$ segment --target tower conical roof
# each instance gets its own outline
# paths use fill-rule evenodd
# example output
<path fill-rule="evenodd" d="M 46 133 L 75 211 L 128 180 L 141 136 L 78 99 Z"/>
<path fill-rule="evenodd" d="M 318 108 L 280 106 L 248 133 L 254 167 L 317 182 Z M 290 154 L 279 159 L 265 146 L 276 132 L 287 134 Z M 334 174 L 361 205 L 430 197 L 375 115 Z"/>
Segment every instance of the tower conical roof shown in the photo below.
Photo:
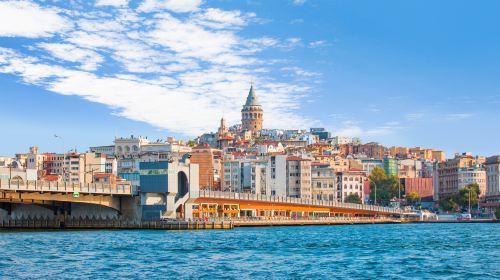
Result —
<path fill-rule="evenodd" d="M 252 84 L 247 97 L 246 101 L 245 106 L 260 106 L 259 102 L 258 101 L 257 96 L 256 96 L 253 88 L 253 84 Z"/>

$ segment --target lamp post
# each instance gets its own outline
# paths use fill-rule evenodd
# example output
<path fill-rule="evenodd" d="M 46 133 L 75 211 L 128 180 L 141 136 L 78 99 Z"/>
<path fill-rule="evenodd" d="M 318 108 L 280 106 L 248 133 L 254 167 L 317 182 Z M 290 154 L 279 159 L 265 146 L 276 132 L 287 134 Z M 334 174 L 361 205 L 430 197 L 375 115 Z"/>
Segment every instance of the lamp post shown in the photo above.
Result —
<path fill-rule="evenodd" d="M 469 186 L 468 190 L 469 188 L 469 208 L 468 211 L 470 215 L 471 213 L 471 187 Z"/>
<path fill-rule="evenodd" d="M 399 203 L 401 203 L 401 182 L 399 176 L 398 179 L 398 185 L 399 199 Z"/>

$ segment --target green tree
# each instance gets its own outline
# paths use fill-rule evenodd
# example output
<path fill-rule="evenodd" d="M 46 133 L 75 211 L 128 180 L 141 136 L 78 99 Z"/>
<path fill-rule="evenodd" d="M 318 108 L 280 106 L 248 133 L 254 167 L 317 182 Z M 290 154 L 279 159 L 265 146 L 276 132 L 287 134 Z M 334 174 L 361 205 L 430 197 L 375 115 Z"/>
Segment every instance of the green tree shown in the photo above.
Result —
<path fill-rule="evenodd" d="M 476 207 L 479 201 L 479 188 L 478 184 L 474 183 L 475 184 L 470 184 L 468 185 L 464 188 L 460 190 L 459 191 L 455 196 L 455 202 L 460 206 L 464 208 L 468 208 L 469 206 L 469 198 L 470 200 L 470 204 L 471 208 Z"/>
<path fill-rule="evenodd" d="M 370 198 L 374 201 L 376 191 L 377 204 L 388 205 L 393 198 L 398 197 L 399 193 L 399 178 L 396 176 L 386 176 L 386 175 L 383 169 L 379 167 L 375 167 L 369 177 L 370 181 Z"/>
<path fill-rule="evenodd" d="M 406 197 L 407 202 L 411 205 L 415 205 L 419 200 L 420 198 L 417 192 L 411 192 L 407 194 Z"/>
<path fill-rule="evenodd" d="M 192 147 L 196 146 L 196 141 L 194 140 L 189 140 L 187 144 L 188 144 L 188 146 Z"/>
<path fill-rule="evenodd" d="M 387 178 L 385 172 L 381 167 L 377 166 L 372 170 L 372 171 L 369 177 L 371 181 L 373 181 L 377 183 L 382 181 L 383 180 Z"/>
<path fill-rule="evenodd" d="M 357 193 L 356 193 L 348 195 L 345 199 L 345 202 L 348 203 L 362 204 L 362 200 L 361 199 Z"/>
<path fill-rule="evenodd" d="M 455 201 L 454 196 L 446 196 L 448 197 L 444 197 L 439 200 L 439 207 L 445 211 L 453 211 L 457 209 L 458 205 Z"/>

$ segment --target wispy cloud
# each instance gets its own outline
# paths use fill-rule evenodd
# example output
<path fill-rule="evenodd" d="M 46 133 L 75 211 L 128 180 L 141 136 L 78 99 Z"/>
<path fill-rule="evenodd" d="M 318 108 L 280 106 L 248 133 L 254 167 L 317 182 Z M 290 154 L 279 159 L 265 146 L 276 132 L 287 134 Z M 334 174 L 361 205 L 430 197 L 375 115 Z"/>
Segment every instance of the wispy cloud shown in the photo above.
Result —
<path fill-rule="evenodd" d="M 474 116 L 474 114 L 470 113 L 455 113 L 451 114 L 446 114 L 445 116 L 445 120 L 452 121 L 456 121 L 468 119 Z"/>
<path fill-rule="evenodd" d="M 360 122 L 350 120 L 342 122 L 342 126 L 338 129 L 334 130 L 334 134 L 342 136 L 359 137 L 372 137 L 388 135 L 393 134 L 404 128 L 400 123 L 401 122 L 393 121 L 386 122 L 380 125 L 375 126 L 366 128 L 363 128 L 360 124 Z"/>
<path fill-rule="evenodd" d="M 296 18 L 298 19 L 294 19 L 290 21 L 290 24 L 300 24 L 304 23 L 304 19 L 300 18 Z"/>
<path fill-rule="evenodd" d="M 320 76 L 320 73 L 317 72 L 307 71 L 299 67 L 295 66 L 291 67 L 282 67 L 281 70 L 291 73 L 294 76 L 301 78 L 307 78 L 316 77 Z"/>
<path fill-rule="evenodd" d="M 425 116 L 425 114 L 423 113 L 408 113 L 410 114 L 406 114 L 405 117 L 407 120 L 412 121 L 422 120 Z"/>
<path fill-rule="evenodd" d="M 27 1 L 4 1 L 0 3 L 0 36 L 5 37 L 26 37 L 30 38 L 43 37 L 49 37 L 56 33 L 61 32 L 70 28 L 71 24 L 68 19 L 58 14 L 58 8 L 44 8 L 34 3 Z"/>
<path fill-rule="evenodd" d="M 187 135 L 196 135 L 215 128 L 223 111 L 230 122 L 239 122 L 241 105 L 244 101 L 250 81 L 254 81 L 259 97 L 265 108 L 265 127 L 287 127 L 292 122 L 298 127 L 306 127 L 309 120 L 298 114 L 298 109 L 311 90 L 311 84 L 306 82 L 298 84 L 280 81 L 266 75 L 272 70 L 304 77 L 318 77 L 317 73 L 306 70 L 279 59 L 264 61 L 259 58 L 258 53 L 269 48 L 291 48 L 301 44 L 301 38 L 282 39 L 269 37 L 251 38 L 241 37 L 240 31 L 253 22 L 258 15 L 234 10 L 224 10 L 206 7 L 203 1 L 145 0 L 136 11 L 124 1 L 99 1 L 104 7 L 98 6 L 89 11 L 55 6 L 41 6 L 31 2 L 0 2 L 0 36 L 22 36 L 32 38 L 31 47 L 0 47 L 0 73 L 12 74 L 21 77 L 25 83 L 41 87 L 59 94 L 79 96 L 87 100 L 109 106 L 116 115 L 148 123 L 159 128 Z M 28 21 L 27 25 L 22 24 L 18 19 Z M 11 22 L 5 20 L 5 14 Z"/>
<path fill-rule="evenodd" d="M 306 1 L 307 0 L 293 0 L 292 3 L 297 6 L 299 6 L 303 5 Z"/>
<path fill-rule="evenodd" d="M 139 7 L 139 11 L 145 12 L 149 12 L 167 10 L 174 12 L 181 13 L 192 12 L 200 10 L 200 5 L 202 4 L 202 0 L 145 0 Z"/>
<path fill-rule="evenodd" d="M 319 48 L 323 47 L 328 46 L 328 45 L 327 41 L 323 40 L 316 40 L 318 41 L 313 41 L 308 44 L 308 47 L 313 48 Z"/>
<path fill-rule="evenodd" d="M 97 0 L 95 4 L 97 6 L 107 6 L 122 7 L 127 6 L 128 2 L 128 0 Z"/>

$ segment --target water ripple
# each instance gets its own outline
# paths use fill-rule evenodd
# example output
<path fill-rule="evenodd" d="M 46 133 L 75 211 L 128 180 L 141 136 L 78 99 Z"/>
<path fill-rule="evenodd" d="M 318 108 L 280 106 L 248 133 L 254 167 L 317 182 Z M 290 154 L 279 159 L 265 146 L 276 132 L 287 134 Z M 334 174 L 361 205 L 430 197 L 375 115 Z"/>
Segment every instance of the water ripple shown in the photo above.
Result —
<path fill-rule="evenodd" d="M 142 279 L 199 279 L 206 278 L 229 279 L 444 279 L 500 279 L 500 224 L 407 224 L 401 225 L 329 226 L 250 228 L 242 228 L 229 231 L 92 231 L 0 232 L 0 278 L 25 279 L 43 278 L 72 279 L 119 279 L 123 278 Z"/>

